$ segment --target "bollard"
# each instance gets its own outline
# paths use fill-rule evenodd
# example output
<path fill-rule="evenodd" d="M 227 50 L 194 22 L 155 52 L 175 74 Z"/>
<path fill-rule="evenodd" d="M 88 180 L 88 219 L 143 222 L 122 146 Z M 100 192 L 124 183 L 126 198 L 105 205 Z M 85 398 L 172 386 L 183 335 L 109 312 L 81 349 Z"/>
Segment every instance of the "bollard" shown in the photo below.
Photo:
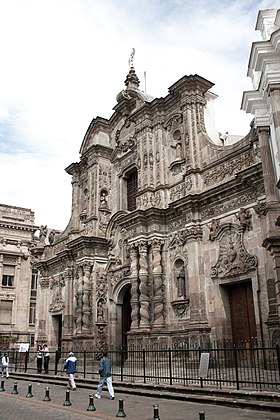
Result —
<path fill-rule="evenodd" d="M 90 394 L 89 397 L 89 405 L 87 409 L 87 411 L 96 411 L 96 409 L 94 405 L 94 399 L 93 394 Z"/>
<path fill-rule="evenodd" d="M 205 412 L 201 411 L 200 413 L 199 411 L 199 420 L 205 420 Z"/>
<path fill-rule="evenodd" d="M 121 399 L 119 401 L 119 405 L 118 414 L 117 412 L 116 417 L 126 417 L 126 415 L 124 411 L 124 401 L 125 400 Z"/>
<path fill-rule="evenodd" d="M 45 390 L 45 398 L 44 396 L 43 401 L 51 401 L 51 399 L 49 395 L 49 387 L 46 387 Z"/>
<path fill-rule="evenodd" d="M 68 389 L 66 392 L 66 398 L 64 404 L 63 402 L 63 406 L 71 406 L 72 404 L 70 400 L 70 392 Z"/>
<path fill-rule="evenodd" d="M 18 394 L 17 386 L 17 382 L 14 382 L 14 387 L 11 393 L 12 394 Z"/>
<path fill-rule="evenodd" d="M 33 397 L 32 390 L 32 386 L 30 383 L 28 386 L 28 392 L 26 396 L 26 398 L 32 398 Z"/>
<path fill-rule="evenodd" d="M 4 385 L 5 381 L 3 379 L 1 382 L 0 392 L 6 391 L 5 390 Z"/>
<path fill-rule="evenodd" d="M 160 420 L 159 413 L 159 406 L 158 404 L 154 404 L 153 407 L 154 413 L 153 420 Z"/>

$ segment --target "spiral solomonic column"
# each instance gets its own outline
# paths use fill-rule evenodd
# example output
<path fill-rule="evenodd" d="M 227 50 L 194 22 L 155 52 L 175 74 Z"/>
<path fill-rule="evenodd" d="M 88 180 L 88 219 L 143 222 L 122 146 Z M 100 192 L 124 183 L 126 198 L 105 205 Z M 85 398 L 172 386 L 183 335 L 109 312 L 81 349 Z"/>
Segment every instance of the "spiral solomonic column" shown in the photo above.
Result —
<path fill-rule="evenodd" d="M 132 307 L 131 314 L 131 330 L 136 329 L 139 327 L 139 290 L 138 267 L 138 248 L 134 246 L 136 245 L 131 245 L 129 248 L 131 264 L 130 268 L 131 272 L 131 309 Z"/>
<path fill-rule="evenodd" d="M 149 306 L 150 300 L 149 296 L 148 285 L 148 272 L 147 251 L 148 245 L 146 241 L 142 241 L 138 244 L 139 254 L 139 269 L 140 291 L 140 327 L 145 328 L 150 328 Z"/>
<path fill-rule="evenodd" d="M 78 281 L 75 299 L 76 303 L 75 308 L 75 324 L 76 328 L 75 331 L 77 334 L 81 333 L 82 323 L 82 300 L 83 280 L 83 273 L 82 268 L 80 265 L 78 268 L 77 274 L 78 278 L 77 283 Z"/>
<path fill-rule="evenodd" d="M 155 327 L 164 326 L 163 307 L 164 309 L 163 300 L 163 295 L 162 288 L 163 284 L 162 279 L 162 267 L 161 263 L 162 259 L 161 253 L 162 241 L 155 238 L 151 243 L 153 258 L 152 272 L 153 276 L 153 292 L 154 310 L 153 308 L 154 322 L 153 324 Z"/>
<path fill-rule="evenodd" d="M 92 264 L 89 262 L 85 262 L 83 265 L 84 274 L 83 279 L 83 289 L 82 294 L 83 292 L 82 299 L 83 304 L 82 311 L 82 330 L 85 331 L 89 331 L 90 329 L 90 316 L 91 312 L 90 303 L 90 287 L 91 289 L 90 280 L 90 276 Z"/>

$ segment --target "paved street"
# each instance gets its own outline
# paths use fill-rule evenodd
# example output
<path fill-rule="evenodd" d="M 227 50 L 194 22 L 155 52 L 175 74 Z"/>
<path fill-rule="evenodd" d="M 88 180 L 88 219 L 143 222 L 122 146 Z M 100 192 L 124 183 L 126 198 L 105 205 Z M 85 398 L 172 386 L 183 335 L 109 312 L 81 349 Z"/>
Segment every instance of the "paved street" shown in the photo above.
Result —
<path fill-rule="evenodd" d="M 279 412 L 256 411 L 252 410 L 212 405 L 199 404 L 181 401 L 170 400 L 159 398 L 158 399 L 140 396 L 116 393 L 114 401 L 109 400 L 108 394 L 106 388 L 104 389 L 100 400 L 93 399 L 97 411 L 91 412 L 87 411 L 89 403 L 89 395 L 91 392 L 89 389 L 80 388 L 75 392 L 70 392 L 70 400 L 72 404 L 70 407 L 63 406 L 66 396 L 66 386 L 54 385 L 49 386 L 49 395 L 52 401 L 43 401 L 46 385 L 39 382 L 29 382 L 25 380 L 17 380 L 19 393 L 15 395 L 10 393 L 14 387 L 14 379 L 5 380 L 5 391 L 0 393 L 0 411 L 2 419 L 19 419 L 23 420 L 27 419 L 54 420 L 74 420 L 90 418 L 94 420 L 100 419 L 109 420 L 115 419 L 118 412 L 119 404 L 119 399 L 124 399 L 124 409 L 127 419 L 140 420 L 153 420 L 154 413 L 153 404 L 159 404 L 159 414 L 160 420 L 182 420 L 187 419 L 192 420 L 199 419 L 199 412 L 205 412 L 205 420 L 226 420 L 257 419 L 279 419 Z M 27 398 L 28 388 L 29 383 L 32 384 L 32 398 Z M 91 391 L 94 394 L 95 388 Z"/>

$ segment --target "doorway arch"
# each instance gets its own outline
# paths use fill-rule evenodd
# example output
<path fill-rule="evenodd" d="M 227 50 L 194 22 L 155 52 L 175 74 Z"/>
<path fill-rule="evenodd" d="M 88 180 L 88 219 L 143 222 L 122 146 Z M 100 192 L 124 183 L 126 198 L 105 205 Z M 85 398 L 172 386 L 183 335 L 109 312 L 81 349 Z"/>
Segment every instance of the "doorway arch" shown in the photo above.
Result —
<path fill-rule="evenodd" d="M 118 349 L 127 349 L 127 335 L 130 330 L 131 324 L 131 295 L 130 291 L 132 286 L 128 280 L 124 283 L 120 284 L 116 291 L 116 318 L 117 320 L 115 332 L 115 344 Z"/>

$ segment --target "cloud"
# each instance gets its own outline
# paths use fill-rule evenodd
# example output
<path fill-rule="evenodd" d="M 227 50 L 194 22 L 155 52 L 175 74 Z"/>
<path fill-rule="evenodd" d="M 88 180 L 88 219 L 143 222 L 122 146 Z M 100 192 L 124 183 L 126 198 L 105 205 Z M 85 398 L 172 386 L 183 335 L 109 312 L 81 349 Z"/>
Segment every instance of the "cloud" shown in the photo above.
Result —
<path fill-rule="evenodd" d="M 259 9 L 279 7 L 278 1 L 251 1 L 245 2 L 230 0 L 197 1 L 174 0 L 46 0 L 0 0 L 0 29 L 1 49 L 0 86 L 0 176 L 6 182 L 1 182 L 0 202 L 30 208 L 35 212 L 36 223 L 62 229 L 67 225 L 71 209 L 71 177 L 63 171 L 72 162 L 79 160 L 79 149 L 85 133 L 92 119 L 98 115 L 109 119 L 116 102 L 116 94 L 124 88 L 124 81 L 128 71 L 128 59 L 132 46 L 136 49 L 135 68 L 141 83 L 140 88 L 144 91 L 144 71 L 146 75 L 147 92 L 156 98 L 167 95 L 169 87 L 185 74 L 198 74 L 214 83 L 213 92 L 219 95 L 215 105 L 217 129 L 222 132 L 228 131 L 233 134 L 247 134 L 252 117 L 239 110 L 243 91 L 251 89 L 250 79 L 246 77 L 251 43 L 260 37 L 254 29 Z"/>

